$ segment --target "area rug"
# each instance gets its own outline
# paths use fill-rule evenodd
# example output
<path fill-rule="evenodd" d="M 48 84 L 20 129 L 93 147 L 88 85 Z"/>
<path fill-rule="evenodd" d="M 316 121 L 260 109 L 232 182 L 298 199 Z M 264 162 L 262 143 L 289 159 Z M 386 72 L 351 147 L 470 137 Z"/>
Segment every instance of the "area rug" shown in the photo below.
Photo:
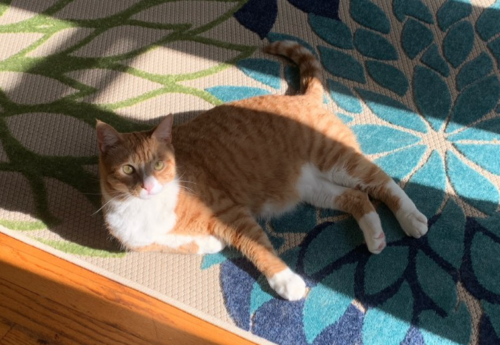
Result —
<path fill-rule="evenodd" d="M 499 102 L 500 24 L 500 0 L 269 0 L 187 1 L 13 0 L 0 3 L 0 223 L 2 231 L 168 302 L 259 343 L 294 344 L 500 344 L 500 115 Z M 260 52 L 267 42 L 286 39 L 298 41 L 312 51 L 324 66 L 325 105 L 355 131 L 365 153 L 401 185 L 429 219 L 429 234 L 421 239 L 406 238 L 388 208 L 377 204 L 389 245 L 379 256 L 368 253 L 356 223 L 349 215 L 304 205 L 281 218 L 261 222 L 282 258 L 306 279 L 310 292 L 304 301 L 287 302 L 274 295 L 254 267 L 236 252 L 229 250 L 217 255 L 195 256 L 122 252 L 103 227 L 98 181 L 95 119 L 100 119 L 123 131 L 149 129 L 164 115 L 174 112 L 177 125 L 218 104 L 262 94 L 293 94 L 298 88 L 298 70 L 286 61 Z"/>

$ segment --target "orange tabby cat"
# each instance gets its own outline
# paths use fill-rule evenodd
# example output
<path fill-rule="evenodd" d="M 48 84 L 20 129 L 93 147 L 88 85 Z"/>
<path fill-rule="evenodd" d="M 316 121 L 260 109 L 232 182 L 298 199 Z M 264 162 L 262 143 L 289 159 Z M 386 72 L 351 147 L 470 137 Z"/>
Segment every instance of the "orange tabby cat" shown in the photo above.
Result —
<path fill-rule="evenodd" d="M 306 291 L 306 283 L 277 256 L 268 238 L 254 218 L 274 216 L 291 210 L 302 201 L 318 207 L 335 209 L 351 213 L 359 223 L 369 250 L 379 254 L 385 247 L 385 238 L 378 215 L 369 199 L 369 195 L 386 203 L 394 213 L 405 233 L 418 238 L 427 232 L 427 219 L 394 181 L 377 166 L 364 157 L 352 131 L 323 107 L 323 88 L 320 78 L 320 64 L 308 50 L 294 42 L 284 41 L 266 46 L 266 52 L 287 56 L 300 66 L 303 95 L 287 96 L 273 95 L 256 97 L 219 106 L 182 125 L 172 128 L 173 118 L 170 114 L 152 131 L 120 134 L 109 125 L 99 121 L 96 126 L 100 152 L 100 169 L 105 218 L 109 230 L 127 249 L 137 251 L 161 251 L 204 254 L 218 252 L 228 245 L 236 247 L 264 274 L 272 288 L 285 299 L 296 300 L 303 298 Z"/>

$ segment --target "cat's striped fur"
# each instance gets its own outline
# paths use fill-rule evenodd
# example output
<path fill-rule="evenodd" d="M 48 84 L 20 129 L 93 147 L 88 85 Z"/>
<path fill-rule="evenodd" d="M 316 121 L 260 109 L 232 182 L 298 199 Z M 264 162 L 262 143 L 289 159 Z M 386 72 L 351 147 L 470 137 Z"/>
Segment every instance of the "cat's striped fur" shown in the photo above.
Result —
<path fill-rule="evenodd" d="M 358 222 L 370 251 L 379 254 L 385 246 L 385 238 L 378 215 L 369 199 L 369 195 L 387 204 L 407 234 L 418 238 L 427 232 L 427 221 L 399 186 L 386 174 L 363 155 L 353 133 L 336 117 L 324 108 L 320 64 L 308 50 L 294 42 L 283 41 L 266 46 L 266 52 L 287 56 L 300 66 L 303 94 L 294 96 L 272 95 L 252 98 L 216 107 L 191 121 L 172 129 L 172 116 L 168 116 L 152 131 L 120 134 L 110 126 L 101 122 L 97 124 L 100 152 L 100 172 L 106 222 L 111 233 L 128 249 L 139 251 L 161 251 L 204 254 L 216 252 L 228 245 L 236 247 L 266 276 L 272 288 L 285 299 L 294 300 L 302 298 L 307 290 L 304 281 L 290 270 L 276 254 L 267 236 L 255 220 L 259 216 L 274 216 L 293 209 L 299 202 L 307 202 L 319 207 L 337 209 L 351 213 Z"/>

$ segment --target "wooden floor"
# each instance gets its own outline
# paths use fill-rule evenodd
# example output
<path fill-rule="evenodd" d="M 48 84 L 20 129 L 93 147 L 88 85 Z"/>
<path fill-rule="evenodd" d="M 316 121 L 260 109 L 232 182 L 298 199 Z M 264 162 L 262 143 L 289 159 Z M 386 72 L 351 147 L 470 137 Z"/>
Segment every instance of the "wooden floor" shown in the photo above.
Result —
<path fill-rule="evenodd" d="M 132 345 L 153 345 L 157 344 L 186 345 L 212 344 L 235 345 L 248 345 L 252 343 L 149 296 L 129 288 L 0 233 L 0 345 L 50 345 L 54 344 L 105 345 L 109 344 Z"/>

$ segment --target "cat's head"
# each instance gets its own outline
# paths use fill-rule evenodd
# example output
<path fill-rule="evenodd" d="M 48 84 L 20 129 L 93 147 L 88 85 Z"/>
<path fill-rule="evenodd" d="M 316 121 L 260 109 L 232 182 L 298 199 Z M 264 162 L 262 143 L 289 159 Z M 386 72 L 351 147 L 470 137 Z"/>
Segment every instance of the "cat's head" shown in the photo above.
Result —
<path fill-rule="evenodd" d="M 98 120 L 96 127 L 100 156 L 100 169 L 101 187 L 105 193 L 112 197 L 125 198 L 132 196 L 146 200 L 161 192 L 166 184 L 174 180 L 176 172 L 174 152 L 171 142 L 173 115 L 168 115 L 154 130 L 144 132 L 120 133 L 111 126 Z"/>

